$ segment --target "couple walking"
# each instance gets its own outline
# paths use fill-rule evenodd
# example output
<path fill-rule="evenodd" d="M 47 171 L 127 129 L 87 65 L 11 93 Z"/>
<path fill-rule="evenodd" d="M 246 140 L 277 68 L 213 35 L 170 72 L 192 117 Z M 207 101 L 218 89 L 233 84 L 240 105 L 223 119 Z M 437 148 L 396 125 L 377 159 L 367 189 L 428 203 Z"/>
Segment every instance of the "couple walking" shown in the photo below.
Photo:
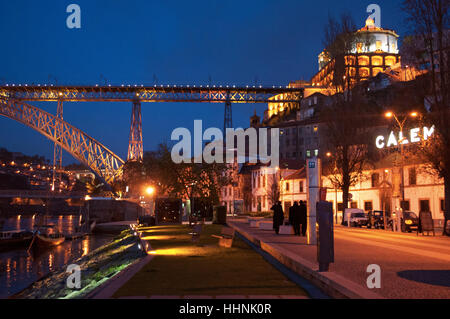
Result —
<path fill-rule="evenodd" d="M 300 236 L 301 233 L 305 237 L 307 226 L 307 209 L 305 201 L 300 201 L 300 205 L 295 201 L 293 206 L 289 208 L 289 223 L 293 226 L 295 235 Z M 273 228 L 277 235 L 279 232 L 279 227 L 284 224 L 284 215 L 280 200 L 275 203 L 270 209 L 274 211 L 273 218 Z"/>

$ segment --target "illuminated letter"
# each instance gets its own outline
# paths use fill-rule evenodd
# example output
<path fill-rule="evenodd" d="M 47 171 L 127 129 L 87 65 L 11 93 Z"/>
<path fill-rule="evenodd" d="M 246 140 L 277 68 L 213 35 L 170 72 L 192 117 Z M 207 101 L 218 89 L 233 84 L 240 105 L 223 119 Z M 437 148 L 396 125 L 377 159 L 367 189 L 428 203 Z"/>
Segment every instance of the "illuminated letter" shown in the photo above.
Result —
<path fill-rule="evenodd" d="M 173 162 L 177 164 L 183 163 L 191 163 L 191 135 L 188 129 L 184 128 L 177 128 L 172 132 L 171 137 L 171 141 L 179 141 L 181 136 L 181 141 L 174 145 L 171 151 L 171 157 Z"/>
<path fill-rule="evenodd" d="M 223 135 L 221 130 L 217 128 L 208 128 L 203 135 L 203 140 L 208 141 L 213 140 L 209 144 L 205 145 L 203 152 L 203 158 L 205 162 L 209 164 L 214 163 L 223 163 Z M 214 135 L 214 140 L 211 139 Z"/>
<path fill-rule="evenodd" d="M 384 141 L 384 137 L 382 136 L 378 136 L 376 139 L 376 147 L 380 149 L 382 149 L 385 145 Z"/>
<path fill-rule="evenodd" d="M 415 129 L 411 129 L 410 134 L 410 139 L 411 143 L 413 143 L 420 142 L 420 138 L 419 138 L 418 134 L 420 130 L 420 128 L 413 128 Z"/>
<path fill-rule="evenodd" d="M 379 5 L 377 4 L 371 4 L 367 7 L 366 12 L 371 14 L 367 17 L 373 19 L 375 22 L 375 26 L 379 28 L 381 28 L 381 9 Z"/>
<path fill-rule="evenodd" d="M 75 28 L 80 29 L 81 27 L 81 9 L 79 5 L 75 4 L 71 4 L 67 7 L 66 12 L 69 13 L 73 13 L 67 17 L 66 24 L 69 29 L 73 29 Z"/>
<path fill-rule="evenodd" d="M 387 147 L 391 147 L 389 146 L 393 145 L 397 146 L 398 144 L 393 131 L 391 131 L 387 144 Z"/>
<path fill-rule="evenodd" d="M 410 142 L 405 138 L 403 138 L 403 132 L 399 132 L 399 141 L 401 141 L 401 144 L 407 144 Z"/>
<path fill-rule="evenodd" d="M 367 287 L 370 289 L 377 288 L 381 288 L 381 269 L 379 265 L 375 264 L 370 264 L 372 265 L 368 265 L 367 270 L 366 268 L 367 273 L 371 273 L 368 277 L 366 281 Z"/>
<path fill-rule="evenodd" d="M 434 132 L 434 128 L 435 130 L 434 124 L 432 127 L 428 129 L 429 128 L 425 127 L 423 129 L 423 136 L 424 140 L 427 140 Z"/>

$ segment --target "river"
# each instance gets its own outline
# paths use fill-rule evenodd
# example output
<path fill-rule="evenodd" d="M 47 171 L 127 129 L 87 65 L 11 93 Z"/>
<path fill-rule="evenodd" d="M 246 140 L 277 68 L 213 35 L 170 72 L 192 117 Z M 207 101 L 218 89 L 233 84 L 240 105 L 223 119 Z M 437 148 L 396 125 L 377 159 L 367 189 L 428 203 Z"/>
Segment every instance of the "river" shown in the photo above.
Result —
<path fill-rule="evenodd" d="M 39 254 L 34 253 L 28 254 L 26 248 L 15 248 L 12 250 L 0 250 L 0 298 L 6 298 L 24 289 L 37 280 L 51 272 L 58 269 L 87 254 L 93 250 L 113 240 L 113 235 L 96 234 L 72 241 L 67 240 L 61 245 L 39 252 Z M 48 222 L 56 226 L 56 229 L 66 235 L 74 232 L 75 227 L 79 225 L 80 215 L 61 215 L 49 217 Z M 10 230 L 23 229 L 32 230 L 36 222 L 35 218 L 31 216 L 22 216 L 18 216 L 6 219 L 2 230 Z"/>

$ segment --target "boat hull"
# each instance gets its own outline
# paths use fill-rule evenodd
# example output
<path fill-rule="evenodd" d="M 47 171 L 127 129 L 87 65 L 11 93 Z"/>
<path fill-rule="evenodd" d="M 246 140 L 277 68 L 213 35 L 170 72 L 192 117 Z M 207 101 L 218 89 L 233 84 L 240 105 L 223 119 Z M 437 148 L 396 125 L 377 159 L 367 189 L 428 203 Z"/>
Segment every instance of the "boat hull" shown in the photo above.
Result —
<path fill-rule="evenodd" d="M 48 247 L 57 246 L 61 244 L 65 241 L 65 237 L 51 238 L 44 236 L 40 235 L 36 235 L 36 242 L 39 247 Z"/>

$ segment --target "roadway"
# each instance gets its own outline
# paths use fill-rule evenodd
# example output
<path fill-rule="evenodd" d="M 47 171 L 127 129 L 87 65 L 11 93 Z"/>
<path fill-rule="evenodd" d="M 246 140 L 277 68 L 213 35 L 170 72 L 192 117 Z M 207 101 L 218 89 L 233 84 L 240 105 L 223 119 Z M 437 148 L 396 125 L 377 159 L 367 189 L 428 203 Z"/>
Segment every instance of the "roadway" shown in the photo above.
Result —
<path fill-rule="evenodd" d="M 380 230 L 352 228 L 336 226 L 334 231 L 335 239 L 335 262 L 330 265 L 330 270 L 370 291 L 386 298 L 450 298 L 450 237 L 444 237 L 436 232 L 436 237 L 418 236 L 414 233 L 396 233 Z M 279 249 L 291 252 L 315 264 L 317 251 L 316 246 L 306 245 L 306 238 L 289 235 L 275 235 L 273 231 L 268 231 L 252 228 L 241 220 L 236 219 L 232 222 L 240 228 L 268 244 Z M 381 268 L 381 289 L 367 289 L 366 281 L 369 274 L 365 271 L 370 264 L 378 264 Z"/>

